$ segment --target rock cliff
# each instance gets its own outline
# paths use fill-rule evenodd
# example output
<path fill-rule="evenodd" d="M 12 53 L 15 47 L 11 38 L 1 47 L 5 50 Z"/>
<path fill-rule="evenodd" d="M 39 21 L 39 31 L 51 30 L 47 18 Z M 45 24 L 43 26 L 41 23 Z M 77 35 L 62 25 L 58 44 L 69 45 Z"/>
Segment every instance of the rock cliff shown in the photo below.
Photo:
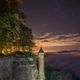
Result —
<path fill-rule="evenodd" d="M 37 80 L 38 75 L 37 68 L 35 62 L 35 56 L 28 52 L 23 53 L 21 52 L 17 52 L 19 51 L 13 53 L 13 54 L 5 56 L 4 55 L 0 55 L 0 80 Z"/>

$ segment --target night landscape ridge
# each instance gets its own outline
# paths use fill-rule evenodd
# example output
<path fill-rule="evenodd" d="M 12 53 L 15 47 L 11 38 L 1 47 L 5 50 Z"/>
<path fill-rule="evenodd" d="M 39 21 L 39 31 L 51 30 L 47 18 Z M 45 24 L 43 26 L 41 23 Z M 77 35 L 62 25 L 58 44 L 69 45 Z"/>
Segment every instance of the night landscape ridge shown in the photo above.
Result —
<path fill-rule="evenodd" d="M 80 1 L 78 0 L 1 0 L 0 3 L 0 80 L 80 80 Z"/>

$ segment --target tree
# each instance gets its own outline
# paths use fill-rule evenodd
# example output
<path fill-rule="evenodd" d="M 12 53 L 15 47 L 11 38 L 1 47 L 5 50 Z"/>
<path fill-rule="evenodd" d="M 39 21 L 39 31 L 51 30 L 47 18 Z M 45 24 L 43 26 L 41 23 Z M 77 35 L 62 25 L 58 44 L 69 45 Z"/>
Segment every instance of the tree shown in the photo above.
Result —
<path fill-rule="evenodd" d="M 26 23 L 24 18 L 24 14 L 21 12 L 20 5 L 22 1 L 23 0 L 1 0 L 0 3 L 0 31 L 2 31 L 1 35 L 0 36 L 1 37 L 2 37 L 4 38 L 0 41 L 1 45 L 0 43 L 1 49 L 1 53 L 2 51 L 2 46 L 4 42 L 5 44 L 3 45 L 7 47 L 6 48 L 15 44 L 15 46 L 20 47 L 21 47 L 21 45 L 24 52 L 24 47 L 27 46 L 30 50 L 31 48 L 34 44 L 32 40 L 33 40 L 32 30 L 30 28 L 26 27 Z M 3 32 L 5 32 L 6 36 L 4 34 Z M 5 37 L 3 37 L 4 35 Z"/>
<path fill-rule="evenodd" d="M 4 42 L 4 41 L 6 37 L 5 35 L 6 35 L 5 31 L 7 30 L 4 30 L 0 29 L 0 55 L 2 52 L 2 50 L 5 43 Z"/>
<path fill-rule="evenodd" d="M 26 46 L 28 51 L 32 48 L 30 47 L 33 47 L 34 43 L 32 42 L 33 38 L 32 31 L 31 29 L 23 25 L 21 28 L 22 32 L 21 36 L 20 41 L 23 51 L 24 51 L 24 47 Z"/>

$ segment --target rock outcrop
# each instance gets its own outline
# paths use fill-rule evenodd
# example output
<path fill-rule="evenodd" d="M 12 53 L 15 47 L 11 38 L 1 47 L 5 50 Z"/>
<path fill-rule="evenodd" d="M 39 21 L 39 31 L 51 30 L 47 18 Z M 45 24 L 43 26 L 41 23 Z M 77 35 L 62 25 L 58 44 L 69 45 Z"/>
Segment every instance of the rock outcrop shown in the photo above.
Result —
<path fill-rule="evenodd" d="M 45 69 L 45 73 L 46 77 L 47 80 L 80 80 L 80 78 L 72 71 L 68 69 L 55 69 L 51 67 L 47 66 Z"/>
<path fill-rule="evenodd" d="M 38 74 L 36 65 L 35 60 L 35 56 L 28 52 L 24 52 L 26 53 L 18 52 L 19 51 L 15 52 L 13 52 L 17 54 L 6 55 L 8 56 L 0 55 L 0 80 L 37 80 Z"/>

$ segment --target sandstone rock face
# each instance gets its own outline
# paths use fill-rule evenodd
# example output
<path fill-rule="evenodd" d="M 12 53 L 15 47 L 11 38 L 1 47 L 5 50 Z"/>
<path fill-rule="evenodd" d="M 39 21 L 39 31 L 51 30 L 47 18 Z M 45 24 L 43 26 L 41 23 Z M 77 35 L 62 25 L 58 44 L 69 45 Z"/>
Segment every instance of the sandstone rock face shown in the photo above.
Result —
<path fill-rule="evenodd" d="M 37 68 L 35 62 L 35 58 L 31 57 L 33 56 L 29 56 L 22 54 L 14 54 L 16 55 L 2 56 L 0 54 L 0 80 L 37 80 L 38 75 Z"/>

